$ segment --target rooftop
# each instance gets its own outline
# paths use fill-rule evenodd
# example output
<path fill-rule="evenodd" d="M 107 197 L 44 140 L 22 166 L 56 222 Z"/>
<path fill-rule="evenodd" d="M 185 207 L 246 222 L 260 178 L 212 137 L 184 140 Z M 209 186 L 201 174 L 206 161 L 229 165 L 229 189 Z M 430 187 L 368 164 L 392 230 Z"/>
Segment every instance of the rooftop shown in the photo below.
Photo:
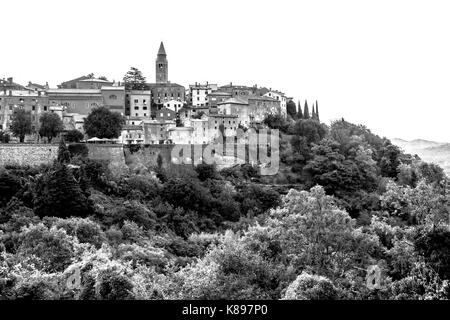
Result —
<path fill-rule="evenodd" d="M 101 94 L 101 90 L 99 89 L 50 89 L 46 91 L 49 94 Z"/>
<path fill-rule="evenodd" d="M 180 87 L 184 88 L 185 87 L 181 85 L 176 83 L 146 83 L 147 86 L 151 88 L 154 87 Z"/>
<path fill-rule="evenodd" d="M 125 87 L 123 86 L 102 86 L 101 90 L 103 91 L 104 90 L 108 90 L 123 91 L 125 90 Z"/>
<path fill-rule="evenodd" d="M 110 83 L 112 82 L 107 80 L 95 78 L 87 78 L 89 79 L 78 80 L 81 82 L 95 82 L 106 83 Z"/>
<path fill-rule="evenodd" d="M 218 105 L 227 104 L 234 104 L 243 105 L 247 105 L 249 104 L 245 101 L 239 98 L 231 98 L 219 103 L 218 104 Z"/>

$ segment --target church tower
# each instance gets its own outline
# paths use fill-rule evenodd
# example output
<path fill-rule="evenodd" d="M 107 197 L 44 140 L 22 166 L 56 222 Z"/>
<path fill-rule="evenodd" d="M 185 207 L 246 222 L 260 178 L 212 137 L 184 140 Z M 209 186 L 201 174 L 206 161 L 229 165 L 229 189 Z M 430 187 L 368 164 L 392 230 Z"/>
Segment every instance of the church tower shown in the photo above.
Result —
<path fill-rule="evenodd" d="M 165 48 L 164 47 L 163 42 L 161 42 L 156 61 L 156 83 L 167 83 L 168 81 L 168 62 L 166 56 Z"/>

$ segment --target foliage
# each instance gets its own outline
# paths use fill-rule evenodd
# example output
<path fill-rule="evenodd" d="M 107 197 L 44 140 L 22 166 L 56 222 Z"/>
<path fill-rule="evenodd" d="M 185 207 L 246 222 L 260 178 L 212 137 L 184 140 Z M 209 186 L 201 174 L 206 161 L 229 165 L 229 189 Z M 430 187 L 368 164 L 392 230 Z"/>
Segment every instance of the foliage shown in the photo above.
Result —
<path fill-rule="evenodd" d="M 11 124 L 11 132 L 15 135 L 13 136 L 19 137 L 20 142 L 23 143 L 25 138 L 25 135 L 30 134 L 32 133 L 31 112 L 27 111 L 23 109 L 20 108 L 14 112 Z"/>
<path fill-rule="evenodd" d="M 65 217 L 76 216 L 81 217 L 86 216 L 89 212 L 89 207 L 87 199 L 79 185 L 69 168 L 65 165 L 57 165 L 55 168 L 39 177 L 34 187 L 33 204 L 35 213 L 41 217 L 46 216 Z"/>
<path fill-rule="evenodd" d="M 110 139 L 119 137 L 122 131 L 122 127 L 125 123 L 125 119 L 120 114 L 115 112 L 111 112 L 107 107 L 97 107 L 99 108 L 94 108 L 86 118 L 84 122 L 84 129 L 87 135 L 91 138 L 95 137 L 100 138 L 105 138 Z"/>
<path fill-rule="evenodd" d="M 75 143 L 79 143 L 84 137 L 83 133 L 82 133 L 78 130 L 74 129 L 68 131 L 65 136 L 65 140 L 68 142 Z"/>
<path fill-rule="evenodd" d="M 62 120 L 61 119 L 56 113 L 46 112 L 41 115 L 39 120 L 40 122 L 39 134 L 41 137 L 45 137 L 47 138 L 49 143 L 51 143 L 52 139 L 55 137 L 64 129 Z"/>
<path fill-rule="evenodd" d="M 301 273 L 287 288 L 283 299 L 290 300 L 336 300 L 339 296 L 338 291 L 331 281 L 325 277 L 321 276 L 313 275 L 306 273 Z"/>
<path fill-rule="evenodd" d="M 135 67 L 131 67 L 129 71 L 125 74 L 123 80 L 125 84 L 127 90 L 145 90 L 147 89 L 146 80 L 141 71 Z"/>

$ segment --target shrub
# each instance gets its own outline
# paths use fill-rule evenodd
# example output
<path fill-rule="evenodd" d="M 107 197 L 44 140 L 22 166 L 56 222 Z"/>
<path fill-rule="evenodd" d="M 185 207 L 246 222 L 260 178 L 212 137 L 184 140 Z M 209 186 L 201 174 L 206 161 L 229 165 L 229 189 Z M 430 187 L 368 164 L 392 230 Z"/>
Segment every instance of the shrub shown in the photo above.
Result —
<path fill-rule="evenodd" d="M 338 291 L 331 281 L 328 278 L 316 275 L 311 275 L 304 272 L 297 277 L 288 287 L 284 295 L 283 299 L 288 300 L 333 300 L 338 299 Z"/>

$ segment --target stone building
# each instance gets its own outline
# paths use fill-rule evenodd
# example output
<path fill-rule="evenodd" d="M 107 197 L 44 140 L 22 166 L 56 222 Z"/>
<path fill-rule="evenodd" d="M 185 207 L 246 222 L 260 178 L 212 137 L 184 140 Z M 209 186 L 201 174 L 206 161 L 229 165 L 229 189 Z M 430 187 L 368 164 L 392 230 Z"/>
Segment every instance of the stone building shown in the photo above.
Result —
<path fill-rule="evenodd" d="M 258 124 L 262 123 L 267 114 L 280 114 L 281 112 L 280 101 L 269 97 L 264 96 L 260 97 L 257 96 L 248 98 L 249 106 L 249 116 L 250 124 Z"/>
<path fill-rule="evenodd" d="M 191 127 L 173 127 L 168 130 L 168 134 L 169 140 L 171 143 L 178 144 L 191 144 L 193 140 L 192 136 L 193 134 L 194 129 Z"/>
<path fill-rule="evenodd" d="M 62 82 L 60 85 L 56 86 L 60 89 L 100 89 L 104 86 L 109 86 L 113 85 L 113 82 L 103 79 L 94 78 L 92 73 L 91 75 L 82 76 L 68 81 Z"/>
<path fill-rule="evenodd" d="M 104 86 L 101 88 L 101 92 L 103 100 L 103 105 L 107 107 L 111 111 L 120 113 L 121 115 L 125 115 L 125 86 Z"/>
<path fill-rule="evenodd" d="M 227 100 L 218 104 L 218 115 L 236 115 L 237 117 L 238 124 L 243 125 L 241 126 L 247 127 L 250 125 L 249 108 L 249 103 L 239 98 L 231 98 Z"/>
<path fill-rule="evenodd" d="M 228 92 L 220 91 L 214 91 L 208 94 L 208 99 L 210 111 L 212 113 L 216 113 L 218 104 L 233 97 L 232 93 Z"/>
<path fill-rule="evenodd" d="M 149 120 L 145 120 L 143 123 L 144 134 L 145 138 L 144 143 L 147 144 L 163 144 L 168 142 L 169 136 L 169 131 L 171 128 L 175 128 L 176 125 L 174 121 L 165 121 Z"/>
<path fill-rule="evenodd" d="M 174 121 L 176 118 L 176 112 L 166 107 L 163 107 L 163 108 L 156 111 L 155 116 L 155 120 L 160 121 Z"/>
<path fill-rule="evenodd" d="M 210 139 L 217 138 L 221 134 L 220 129 L 221 131 L 221 125 L 223 125 L 223 134 L 226 136 L 235 136 L 237 131 L 238 125 L 238 115 L 233 115 L 219 114 L 215 115 L 211 114 L 208 119 L 209 124 L 208 125 L 210 133 L 209 132 Z"/>
<path fill-rule="evenodd" d="M 144 141 L 144 133 L 142 125 L 125 125 L 124 127 L 123 125 L 120 141 L 124 144 L 142 144 Z"/>
<path fill-rule="evenodd" d="M 15 111 L 19 109 L 23 109 L 30 112 L 32 124 L 32 131 L 37 132 L 39 128 L 39 118 L 42 113 L 50 111 L 49 106 L 49 98 L 43 93 L 30 90 L 4 90 L 0 92 L 0 130 L 5 131 L 10 130 L 11 122 Z M 25 138 L 29 140 L 34 140 L 37 138 L 36 134 L 33 134 Z"/>
<path fill-rule="evenodd" d="M 152 95 L 150 90 L 131 90 L 126 92 L 126 100 L 128 100 L 127 106 L 129 106 L 129 110 L 128 114 L 133 117 L 138 117 L 150 119 L 151 117 L 151 99 Z"/>

